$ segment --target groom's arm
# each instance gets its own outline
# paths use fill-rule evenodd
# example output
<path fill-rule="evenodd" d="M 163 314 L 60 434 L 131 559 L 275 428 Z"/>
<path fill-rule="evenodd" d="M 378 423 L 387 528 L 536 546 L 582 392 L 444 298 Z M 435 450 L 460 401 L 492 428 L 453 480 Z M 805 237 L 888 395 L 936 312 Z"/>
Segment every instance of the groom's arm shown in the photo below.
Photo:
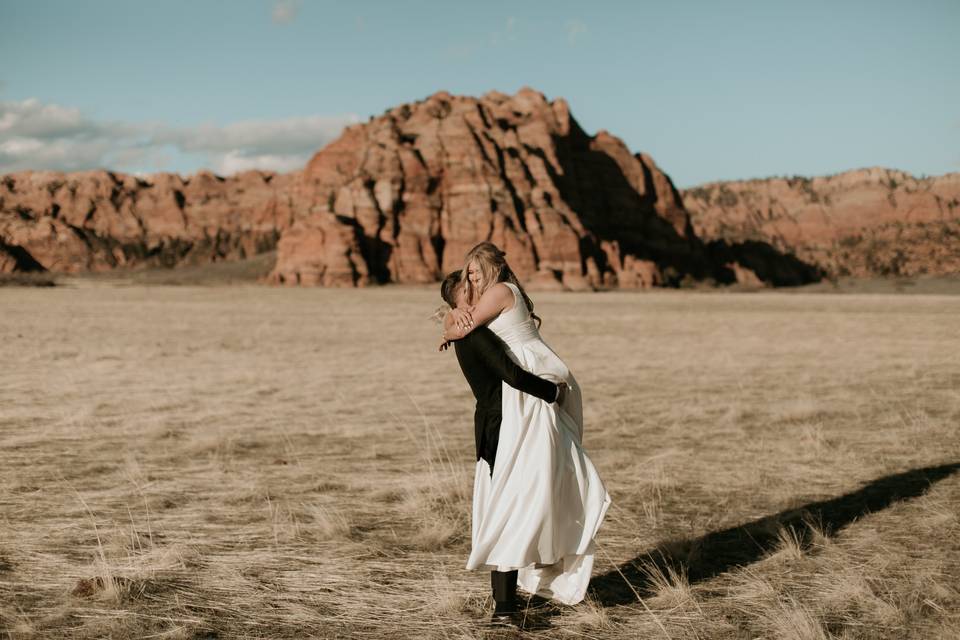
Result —
<path fill-rule="evenodd" d="M 491 331 L 485 328 L 475 330 L 469 338 L 474 344 L 477 353 L 486 366 L 492 370 L 502 380 L 514 388 L 548 402 L 555 402 L 559 393 L 558 385 L 550 381 L 530 373 L 515 363 L 508 355 L 505 346 Z"/>

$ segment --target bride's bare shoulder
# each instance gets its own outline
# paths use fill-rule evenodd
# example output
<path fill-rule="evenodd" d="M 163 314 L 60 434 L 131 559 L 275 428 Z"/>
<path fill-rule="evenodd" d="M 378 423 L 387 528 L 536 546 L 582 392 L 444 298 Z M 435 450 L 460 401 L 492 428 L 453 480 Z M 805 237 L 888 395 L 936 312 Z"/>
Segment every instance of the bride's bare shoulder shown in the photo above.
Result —
<path fill-rule="evenodd" d="M 512 308 L 514 304 L 514 295 L 511 289 L 505 283 L 499 282 L 489 287 L 481 296 L 478 301 L 476 307 L 485 316 L 489 314 L 495 315 L 504 310 Z"/>
<path fill-rule="evenodd" d="M 492 293 L 495 295 L 504 296 L 508 296 L 512 294 L 512 293 L 506 282 L 497 282 L 492 285 L 485 293 Z"/>
<path fill-rule="evenodd" d="M 513 291 L 503 282 L 497 282 L 488 288 L 481 297 L 482 298 L 488 297 L 493 300 L 504 301 L 512 301 L 513 297 Z"/>
<path fill-rule="evenodd" d="M 489 296 L 490 301 L 496 303 L 499 308 L 505 311 L 513 308 L 515 304 L 515 295 L 513 290 L 504 282 L 498 282 L 493 285 L 483 294 L 482 298 Z"/>

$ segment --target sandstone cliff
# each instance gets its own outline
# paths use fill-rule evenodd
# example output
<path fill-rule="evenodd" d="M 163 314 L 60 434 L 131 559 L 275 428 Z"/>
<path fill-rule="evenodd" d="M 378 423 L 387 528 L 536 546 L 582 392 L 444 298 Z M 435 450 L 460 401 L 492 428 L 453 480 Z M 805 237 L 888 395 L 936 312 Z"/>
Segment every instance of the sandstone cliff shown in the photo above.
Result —
<path fill-rule="evenodd" d="M 250 171 L 225 179 L 204 171 L 188 178 L 162 173 L 144 178 L 102 171 L 63 173 L 53 172 L 21 172 L 0 177 L 0 272 L 46 270 L 57 272 L 99 271 L 136 266 L 172 266 L 243 258 L 275 247 L 280 231 L 289 224 L 290 213 L 283 205 L 291 177 Z"/>
<path fill-rule="evenodd" d="M 647 287 L 697 281 L 797 284 L 818 279 L 818 270 L 759 241 L 728 243 L 720 238 L 705 244 L 697 234 L 673 184 L 648 155 L 631 153 L 620 140 L 604 131 L 590 137 L 577 124 L 563 99 L 548 101 L 542 94 L 526 88 L 512 96 L 491 92 L 480 98 L 455 96 L 442 92 L 346 129 L 341 137 L 318 152 L 302 171 L 283 175 L 251 171 L 226 179 L 204 172 L 185 178 L 165 173 L 139 178 L 102 171 L 67 174 L 27 171 L 0 179 L 0 270 L 79 271 L 230 260 L 277 248 L 277 262 L 269 280 L 282 284 L 353 286 L 384 282 L 421 283 L 437 281 L 445 272 L 460 267 L 464 253 L 478 241 L 491 240 L 503 248 L 519 277 L 535 288 Z"/>
<path fill-rule="evenodd" d="M 819 266 L 830 276 L 907 276 L 960 273 L 960 173 L 919 179 L 901 171 L 877 168 L 844 172 L 833 176 L 811 178 L 773 178 L 757 180 L 712 183 L 683 191 L 683 199 L 697 234 L 706 240 L 719 239 L 736 242 L 760 241 Z"/>
<path fill-rule="evenodd" d="M 513 96 L 492 92 L 480 98 L 453 96 L 442 91 L 418 103 L 402 105 L 365 124 L 352 126 L 311 160 L 296 183 L 294 201 L 311 204 L 308 213 L 281 236 L 273 279 L 277 282 L 336 284 L 374 282 L 431 282 L 461 265 L 463 256 L 476 242 L 488 239 L 502 247 L 518 276 L 535 287 L 578 289 L 617 286 L 631 288 L 678 284 L 682 279 L 796 284 L 817 279 L 817 270 L 755 244 L 730 246 L 722 242 L 707 246 L 695 235 L 676 188 L 648 155 L 631 153 L 620 140 L 604 131 L 588 137 L 573 118 L 564 99 L 549 101 L 540 93 L 525 88 Z"/>
<path fill-rule="evenodd" d="M 331 255 L 345 250 L 337 230 L 346 224 L 354 229 L 363 261 L 352 258 L 353 275 L 360 281 L 430 282 L 461 265 L 463 255 L 479 240 L 490 239 L 505 250 L 510 263 L 521 279 L 571 288 L 608 285 L 650 286 L 671 278 L 688 273 L 701 278 L 710 274 L 712 265 L 689 228 L 687 216 L 672 185 L 649 158 L 632 155 L 619 140 L 603 132 L 591 139 L 580 129 L 563 100 L 548 102 L 540 93 L 525 89 L 512 97 L 492 92 L 479 99 L 439 93 L 421 102 L 401 106 L 368 123 L 352 127 L 313 158 L 303 172 L 296 199 L 313 203 L 308 216 L 299 222 L 280 241 L 274 279 L 284 282 L 327 282 Z M 344 265 L 332 265 L 339 275 Z"/>

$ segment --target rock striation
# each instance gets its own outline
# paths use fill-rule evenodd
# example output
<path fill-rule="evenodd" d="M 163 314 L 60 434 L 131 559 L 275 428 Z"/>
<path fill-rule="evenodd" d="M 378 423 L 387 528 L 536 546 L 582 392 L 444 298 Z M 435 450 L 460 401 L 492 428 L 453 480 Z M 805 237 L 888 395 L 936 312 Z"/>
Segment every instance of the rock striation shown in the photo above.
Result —
<path fill-rule="evenodd" d="M 493 91 L 477 99 L 440 92 L 420 102 L 399 106 L 364 124 L 354 125 L 312 158 L 295 185 L 294 201 L 311 205 L 279 240 L 277 265 L 271 276 L 278 283 L 364 284 L 368 282 L 432 282 L 462 265 L 462 257 L 478 241 L 491 240 L 506 251 L 508 260 L 521 279 L 538 288 L 586 289 L 604 287 L 643 288 L 706 279 L 722 282 L 762 280 L 776 284 L 797 284 L 818 279 L 818 270 L 769 249 L 758 253 L 753 245 L 704 244 L 696 234 L 676 188 L 648 155 L 631 153 L 619 139 L 602 130 L 593 137 L 582 131 L 563 99 L 550 101 L 530 88 L 511 96 Z"/>
<path fill-rule="evenodd" d="M 268 281 L 286 285 L 361 286 L 372 283 L 427 283 L 460 266 L 465 253 L 478 241 L 490 240 L 502 247 L 518 276 L 533 288 L 582 289 L 614 287 L 644 288 L 707 280 L 724 283 L 791 285 L 818 280 L 819 270 L 754 238 L 731 243 L 719 237 L 703 242 L 671 181 L 648 155 L 631 153 L 622 141 L 603 130 L 591 137 L 582 130 L 563 99 L 550 101 L 534 90 L 524 88 L 513 96 L 492 92 L 479 98 L 437 93 L 424 100 L 396 107 L 364 124 L 352 126 L 313 157 L 302 171 L 282 175 L 252 171 L 224 179 L 204 171 L 187 178 L 165 173 L 142 177 L 99 171 L 76 173 L 24 172 L 0 178 L 0 271 L 82 271 L 233 260 L 276 249 L 278 258 Z"/>
<path fill-rule="evenodd" d="M 905 172 L 881 168 L 870 168 L 850 171 L 831 176 L 810 178 L 780 178 L 712 183 L 685 190 L 682 195 L 696 233 L 707 241 L 720 240 L 739 243 L 763 242 L 781 252 L 792 253 L 805 262 L 819 266 L 830 277 L 852 276 L 856 277 L 942 275 L 960 272 L 960 172 L 929 178 L 917 178 Z"/>
<path fill-rule="evenodd" d="M 49 270 L 56 272 L 101 271 L 142 266 L 170 266 L 240 259 L 274 249 L 281 230 L 290 223 L 290 210 L 283 207 L 286 200 L 277 194 L 286 193 L 291 177 L 251 171 L 225 179 L 203 171 L 187 178 L 165 173 L 141 177 L 102 171 L 68 173 L 27 171 L 0 177 L 0 272 Z"/>

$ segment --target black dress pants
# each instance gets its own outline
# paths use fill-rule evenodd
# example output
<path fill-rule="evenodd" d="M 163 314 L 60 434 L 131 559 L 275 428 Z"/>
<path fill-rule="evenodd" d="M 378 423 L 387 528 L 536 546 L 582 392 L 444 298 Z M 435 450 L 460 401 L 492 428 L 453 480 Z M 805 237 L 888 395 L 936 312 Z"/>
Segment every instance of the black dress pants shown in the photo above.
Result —
<path fill-rule="evenodd" d="M 516 611 L 516 598 L 517 580 L 518 574 L 517 570 L 507 572 L 491 571 L 491 583 L 494 599 L 496 603 L 495 614 L 508 613 L 512 613 Z"/>

